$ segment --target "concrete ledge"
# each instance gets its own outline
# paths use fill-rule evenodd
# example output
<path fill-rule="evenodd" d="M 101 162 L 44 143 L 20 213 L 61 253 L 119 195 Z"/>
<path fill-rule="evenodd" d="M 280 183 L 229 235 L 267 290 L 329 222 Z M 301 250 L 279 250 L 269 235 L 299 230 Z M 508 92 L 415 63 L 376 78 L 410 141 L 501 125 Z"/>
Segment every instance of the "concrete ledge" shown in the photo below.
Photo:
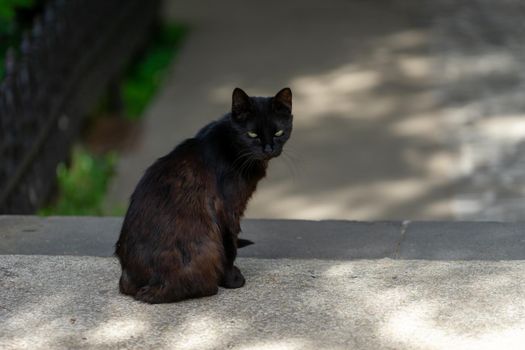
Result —
<path fill-rule="evenodd" d="M 0 216 L 0 254 L 32 254 L 55 255 L 111 256 L 114 251 L 114 247 L 122 221 L 122 218 L 74 217 L 48 217 L 26 216 Z"/>
<path fill-rule="evenodd" d="M 246 286 L 236 290 L 221 289 L 217 296 L 165 305 L 145 305 L 118 293 L 117 285 L 119 270 L 117 259 L 110 257 L 121 223 L 121 218 L 42 218 L 30 216 L 1 216 L 0 224 L 0 349 L 144 348 L 153 349 L 376 349 L 484 349 L 521 348 L 524 339 L 525 299 L 524 223 L 450 222 L 379 222 L 264 220 L 245 220 L 243 238 L 254 240 L 255 244 L 242 249 L 237 262 L 247 280 Z"/>
<path fill-rule="evenodd" d="M 239 255 L 245 257 L 269 258 L 330 259 L 374 259 L 387 257 L 394 258 L 400 237 L 401 222 L 367 222 L 333 221 L 279 220 L 247 220 L 243 221 L 243 230 L 242 237 L 251 240 L 256 243 L 240 250 Z"/>
<path fill-rule="evenodd" d="M 399 256 L 406 259 L 453 260 L 518 260 L 525 259 L 525 223 L 479 222 L 414 222 L 407 226 L 402 244 L 400 246 Z"/>
<path fill-rule="evenodd" d="M 344 261 L 324 260 L 239 258 L 238 264 L 247 278 L 246 287 L 235 290 L 221 289 L 216 296 L 173 304 L 155 305 L 142 304 L 117 292 L 119 268 L 115 258 L 60 256 L 0 256 L 0 278 L 2 289 L 0 296 L 0 349 L 10 349 L 263 349 L 519 349 L 523 346 L 525 311 L 524 290 L 525 262 L 462 261 L 458 262 L 389 259 Z"/>
<path fill-rule="evenodd" d="M 256 243 L 240 250 L 239 255 L 243 257 L 266 258 L 323 259 L 341 260 L 390 258 L 397 259 L 462 260 L 516 260 L 525 259 L 525 223 L 479 222 L 371 222 L 336 221 L 273 220 L 247 219 L 243 221 L 243 232 L 241 237 L 252 240 Z M 112 256 L 122 219 L 114 217 L 54 217 L 46 218 L 31 216 L 0 216 L 0 254 L 32 254 L 55 255 Z"/>

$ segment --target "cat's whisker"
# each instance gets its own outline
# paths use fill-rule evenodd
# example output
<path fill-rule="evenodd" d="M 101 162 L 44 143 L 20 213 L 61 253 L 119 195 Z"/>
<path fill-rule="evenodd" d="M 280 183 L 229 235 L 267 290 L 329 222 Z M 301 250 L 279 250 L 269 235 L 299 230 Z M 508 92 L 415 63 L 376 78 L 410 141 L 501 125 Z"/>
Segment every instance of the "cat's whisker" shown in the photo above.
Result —
<path fill-rule="evenodd" d="M 256 162 L 256 159 L 254 157 L 250 157 L 248 161 L 248 164 L 246 168 L 244 169 L 247 170 L 251 169 L 252 165 Z"/>
<path fill-rule="evenodd" d="M 251 153 L 252 152 L 248 153 L 244 160 L 239 169 L 239 174 L 240 172 L 241 176 L 244 176 L 244 171 L 249 168 L 252 162 L 253 158 Z"/>
<path fill-rule="evenodd" d="M 244 163 L 249 156 L 250 155 L 246 155 L 245 157 L 239 158 L 233 163 L 233 167 L 236 169 L 241 168 Z"/>
<path fill-rule="evenodd" d="M 249 171 L 249 170 L 251 167 L 253 163 L 254 159 L 250 157 L 248 160 L 246 167 L 243 169 L 243 173 L 245 171 Z"/>
<path fill-rule="evenodd" d="M 303 161 L 303 159 L 299 156 L 292 154 L 287 150 L 283 150 L 283 155 L 284 155 L 294 163 L 294 165 L 298 166 L 302 165 Z"/>
<path fill-rule="evenodd" d="M 240 161 L 244 161 L 251 156 L 252 152 L 250 151 L 246 151 L 243 153 L 241 153 L 233 163 L 233 166 L 236 167 Z"/>
<path fill-rule="evenodd" d="M 244 169 L 249 159 L 250 158 L 246 158 L 240 166 L 238 170 L 240 175 L 241 175 L 241 178 L 244 174 Z"/>
<path fill-rule="evenodd" d="M 283 152 L 283 157 L 292 163 L 297 170 L 301 170 L 302 168 L 302 162 L 299 160 L 295 158 L 289 154 Z"/>
<path fill-rule="evenodd" d="M 294 162 L 294 161 L 289 155 L 284 152 L 281 154 L 283 155 L 282 160 L 286 165 L 287 169 L 289 170 L 293 180 L 295 181 L 297 177 L 298 172 L 299 173 L 296 165 Z"/>
<path fill-rule="evenodd" d="M 299 161 L 302 161 L 303 159 L 299 152 L 295 149 L 292 147 L 286 146 L 286 148 L 282 150 L 289 156 Z"/>
<path fill-rule="evenodd" d="M 251 154 L 251 151 L 247 150 L 248 151 L 241 152 L 238 156 L 234 162 L 234 164 L 241 159 L 242 159 Z"/>

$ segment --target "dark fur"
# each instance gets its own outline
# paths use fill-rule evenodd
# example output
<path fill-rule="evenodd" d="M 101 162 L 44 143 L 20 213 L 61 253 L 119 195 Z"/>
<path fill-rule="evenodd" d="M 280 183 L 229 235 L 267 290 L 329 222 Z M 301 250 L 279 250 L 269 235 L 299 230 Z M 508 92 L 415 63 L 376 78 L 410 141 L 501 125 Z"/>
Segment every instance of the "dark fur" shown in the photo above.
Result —
<path fill-rule="evenodd" d="M 265 176 L 268 160 L 279 155 L 292 130 L 291 91 L 286 87 L 273 98 L 249 97 L 239 88 L 233 91 L 232 111 L 222 118 L 207 125 L 194 137 L 183 142 L 167 155 L 159 159 L 147 169 L 132 195 L 116 247 L 116 253 L 123 269 L 119 284 L 121 292 L 148 303 L 162 303 L 217 294 L 218 286 L 229 288 L 241 288 L 246 281 L 240 271 L 234 264 L 237 252 L 240 220 L 259 180 Z M 247 131 L 255 131 L 260 137 L 249 138 Z M 281 137 L 273 136 L 277 130 L 285 130 Z M 243 240 L 240 244 L 250 244 Z"/>

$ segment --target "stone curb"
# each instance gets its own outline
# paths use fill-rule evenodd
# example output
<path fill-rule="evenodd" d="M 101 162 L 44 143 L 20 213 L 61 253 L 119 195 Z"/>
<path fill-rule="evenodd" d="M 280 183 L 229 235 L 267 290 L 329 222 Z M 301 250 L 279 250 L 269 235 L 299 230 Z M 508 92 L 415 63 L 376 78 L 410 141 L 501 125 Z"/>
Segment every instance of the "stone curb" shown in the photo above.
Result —
<path fill-rule="evenodd" d="M 391 258 L 396 259 L 453 260 L 516 260 L 525 259 L 525 222 L 428 222 L 392 221 L 364 222 L 337 220 L 318 221 L 245 219 L 242 224 L 243 228 L 242 238 L 251 240 L 256 243 L 240 250 L 238 256 L 260 258 L 328 259 L 346 260 Z M 113 245 L 117 238 L 122 219 L 118 217 L 53 217 L 19 216 L 0 216 L 0 254 L 111 256 L 113 252 Z"/>

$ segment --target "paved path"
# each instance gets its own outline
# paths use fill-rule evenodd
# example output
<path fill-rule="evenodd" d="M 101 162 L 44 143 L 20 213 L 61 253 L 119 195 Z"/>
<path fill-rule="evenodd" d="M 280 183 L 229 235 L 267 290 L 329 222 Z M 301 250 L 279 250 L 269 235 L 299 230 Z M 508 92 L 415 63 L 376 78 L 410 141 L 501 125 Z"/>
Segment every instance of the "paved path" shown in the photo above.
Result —
<path fill-rule="evenodd" d="M 248 217 L 311 219 L 352 219 L 369 220 L 400 219 L 521 220 L 525 214 L 524 188 L 525 136 L 523 88 L 525 84 L 524 4 L 517 0 L 498 1 L 474 0 L 463 3 L 451 0 L 429 1 L 412 0 L 330 1 L 267 1 L 263 3 L 239 1 L 215 2 L 210 0 L 187 3 L 169 2 L 165 16 L 190 24 L 190 35 L 161 92 L 147 113 L 142 135 L 134 151 L 122 157 L 107 204 L 123 206 L 145 167 L 176 144 L 228 109 L 232 89 L 238 85 L 255 95 L 269 95 L 286 85 L 294 90 L 295 129 L 286 154 L 271 164 L 268 178 L 262 183 L 247 212 Z"/>
<path fill-rule="evenodd" d="M 525 2 L 514 0 L 499 1 L 481 0 L 462 2 L 451 0 L 432 1 L 430 8 L 435 17 L 432 38 L 434 55 L 437 59 L 435 65 L 438 97 L 443 116 L 450 124 L 448 135 L 450 145 L 457 150 L 460 159 L 455 168 L 464 180 L 456 193 L 453 207 L 457 217 L 464 220 L 522 220 L 525 216 L 525 171 L 525 101 L 523 94 L 525 83 L 525 72 L 522 67 L 525 60 Z"/>
<path fill-rule="evenodd" d="M 239 0 L 224 2 L 208 1 L 169 3 L 167 16 L 189 24 L 191 29 L 185 45 L 162 90 L 147 112 L 143 127 L 143 134 L 133 152 L 122 156 L 108 202 L 124 204 L 145 167 L 182 140 L 192 135 L 203 125 L 229 110 L 231 92 L 236 85 L 253 95 L 271 95 L 284 86 L 290 86 L 294 93 L 295 128 L 285 156 L 272 162 L 268 177 L 262 183 L 247 212 L 247 217 L 314 219 L 338 218 L 343 219 L 441 219 L 453 217 L 450 199 L 455 186 L 450 177 L 455 155 L 444 143 L 446 124 L 436 114 L 428 39 L 428 28 L 417 23 L 420 4 L 396 1 L 271 1 L 247 3 Z"/>
<path fill-rule="evenodd" d="M 521 349 L 525 335 L 525 292 L 523 280 L 525 265 L 524 261 L 504 262 L 487 261 L 437 262 L 407 260 L 395 261 L 389 259 L 352 261 L 268 259 L 239 258 L 238 263 L 247 278 L 246 286 L 237 290 L 220 290 L 217 296 L 168 305 L 145 305 L 118 294 L 117 283 L 119 268 L 115 258 L 51 256 L 0 256 L 0 273 L 2 288 L 0 295 L 0 349 L 109 349 L 136 348 L 159 349 L 367 349 L 441 349 L 446 350 Z"/>

